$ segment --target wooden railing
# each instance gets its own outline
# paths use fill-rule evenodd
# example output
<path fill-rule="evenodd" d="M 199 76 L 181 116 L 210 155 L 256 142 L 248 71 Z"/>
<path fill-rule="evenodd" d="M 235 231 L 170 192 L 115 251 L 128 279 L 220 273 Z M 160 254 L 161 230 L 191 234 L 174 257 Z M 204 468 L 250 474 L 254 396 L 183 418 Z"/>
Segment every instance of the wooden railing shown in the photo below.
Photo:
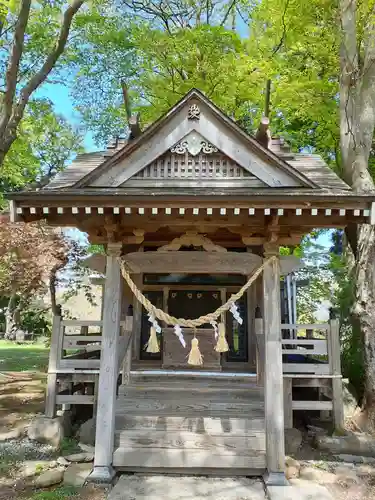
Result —
<path fill-rule="evenodd" d="M 58 378 L 64 375 L 77 375 L 76 379 L 81 376 L 82 380 L 89 375 L 93 375 L 94 385 L 97 383 L 100 370 L 102 343 L 102 321 L 86 320 L 64 320 L 59 316 L 54 316 L 52 333 L 47 382 L 46 411 L 46 416 L 55 416 L 55 404 L 94 404 L 96 391 L 94 388 L 93 394 L 76 395 L 71 393 L 67 390 L 57 391 Z M 130 370 L 131 360 L 132 330 L 132 317 L 127 316 L 125 320 L 120 323 L 120 334 L 118 338 L 117 353 L 117 369 L 118 373 L 122 372 L 123 381 L 128 378 Z"/>
<path fill-rule="evenodd" d="M 283 369 L 284 373 L 327 375 L 331 374 L 330 355 L 333 349 L 332 341 L 336 347 L 335 337 L 336 333 L 335 329 L 332 330 L 330 322 L 322 324 L 282 324 L 281 326 L 283 341 L 282 339 Z M 289 335 L 293 331 L 293 338 L 284 338 L 285 334 Z M 303 335 L 298 334 L 303 331 Z M 285 362 L 285 357 L 289 358 Z"/>

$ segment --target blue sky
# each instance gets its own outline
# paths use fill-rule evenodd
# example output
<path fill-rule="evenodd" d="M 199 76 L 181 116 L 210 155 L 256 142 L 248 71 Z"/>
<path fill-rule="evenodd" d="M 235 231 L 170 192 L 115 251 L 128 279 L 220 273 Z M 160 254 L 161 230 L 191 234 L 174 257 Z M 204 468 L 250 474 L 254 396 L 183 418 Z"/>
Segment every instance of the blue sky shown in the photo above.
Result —
<path fill-rule="evenodd" d="M 72 100 L 69 94 L 69 88 L 61 84 L 54 84 L 50 83 L 44 85 L 36 94 L 37 97 L 44 97 L 49 99 L 53 102 L 55 110 L 57 113 L 62 115 L 71 123 L 78 126 L 84 127 L 80 119 L 80 115 L 74 108 Z M 83 129 L 84 135 L 84 147 L 87 152 L 91 152 L 100 149 L 95 143 L 91 132 Z"/>

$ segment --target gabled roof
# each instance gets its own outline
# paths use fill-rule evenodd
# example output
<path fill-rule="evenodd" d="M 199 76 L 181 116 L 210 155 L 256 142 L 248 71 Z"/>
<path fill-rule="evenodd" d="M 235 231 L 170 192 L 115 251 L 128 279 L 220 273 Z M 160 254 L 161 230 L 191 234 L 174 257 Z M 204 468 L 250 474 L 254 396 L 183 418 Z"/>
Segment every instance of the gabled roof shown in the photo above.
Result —
<path fill-rule="evenodd" d="M 243 167 L 253 171 L 255 175 L 272 187 L 293 186 L 318 187 L 313 182 L 260 144 L 252 137 L 247 134 L 232 120 L 223 113 L 198 90 L 193 89 L 168 112 L 148 128 L 137 138 L 129 142 L 122 148 L 76 182 L 75 187 L 117 187 L 179 142 L 193 131 L 197 133 L 222 152 Z M 189 119 L 190 106 L 195 106 L 198 111 L 197 117 Z"/>
<path fill-rule="evenodd" d="M 268 150 L 255 139 L 244 131 L 198 90 L 193 89 L 164 115 L 150 126 L 138 137 L 130 141 L 120 140 L 113 146 L 104 151 L 79 155 L 70 165 L 44 188 L 39 194 L 71 195 L 108 195 L 112 191 L 114 196 L 136 196 L 182 194 L 190 193 L 188 183 L 179 182 L 178 175 L 172 175 L 173 179 L 156 179 L 154 185 L 148 178 L 148 183 L 142 183 L 140 172 L 158 162 L 168 153 L 175 151 L 177 146 L 186 143 L 193 133 L 195 139 L 211 146 L 225 159 L 233 163 L 238 171 L 243 170 L 245 176 L 257 180 L 252 187 L 251 183 L 230 183 L 227 178 L 222 178 L 220 184 L 212 182 L 209 192 L 211 196 L 216 193 L 221 196 L 228 185 L 228 195 L 270 196 L 273 191 L 283 196 L 288 192 L 292 197 L 297 195 L 319 197 L 339 195 L 354 196 L 353 190 L 329 168 L 320 156 L 303 153 L 291 153 L 285 146 L 282 140 L 275 138 L 271 139 Z M 203 188 L 208 187 L 209 181 L 204 184 L 198 181 L 193 194 L 206 194 Z M 188 116 L 194 106 L 197 113 L 195 117 Z"/>

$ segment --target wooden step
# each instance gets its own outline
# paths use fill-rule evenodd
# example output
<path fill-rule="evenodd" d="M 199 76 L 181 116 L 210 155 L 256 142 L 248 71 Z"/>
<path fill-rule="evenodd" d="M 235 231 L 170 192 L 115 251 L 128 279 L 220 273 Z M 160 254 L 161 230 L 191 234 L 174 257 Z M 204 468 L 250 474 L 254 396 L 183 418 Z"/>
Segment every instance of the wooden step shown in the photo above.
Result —
<path fill-rule="evenodd" d="M 265 467 L 265 446 L 264 395 L 263 388 L 256 385 L 253 378 L 246 375 L 236 378 L 207 373 L 203 377 L 199 374 L 167 372 L 159 374 L 145 372 L 133 375 L 129 385 L 120 386 L 116 404 L 115 421 L 115 437 L 114 466 L 118 469 L 137 472 L 161 472 L 192 474 L 236 474 L 247 475 L 256 472 L 261 474 Z"/>
<path fill-rule="evenodd" d="M 251 383 L 256 384 L 257 380 L 256 374 L 246 373 L 237 373 L 217 372 L 203 371 L 181 370 L 138 370 L 130 372 L 130 378 L 131 382 L 144 383 L 156 381 L 159 383 L 165 383 L 163 382 L 178 384 L 186 383 L 186 381 L 199 381 L 208 383 L 211 382 L 222 382 L 232 385 L 239 383 Z"/>
<path fill-rule="evenodd" d="M 113 465 L 120 470 L 173 473 L 194 474 L 199 474 L 204 475 L 215 474 L 246 475 L 253 475 L 257 470 L 259 475 L 263 472 L 266 466 L 266 461 L 265 452 L 256 452 L 252 455 L 241 455 L 235 451 L 231 453 L 219 454 L 214 453 L 210 450 L 165 449 L 143 448 L 134 449 L 119 447 L 115 449 L 113 456 Z"/>
<path fill-rule="evenodd" d="M 175 449 L 194 450 L 198 449 L 209 450 L 216 454 L 237 453 L 241 455 L 252 455 L 256 452 L 264 452 L 265 448 L 265 430 L 249 433 L 245 436 L 219 435 L 206 434 L 187 431 L 173 431 L 155 430 L 147 431 L 135 429 L 136 430 L 127 430 L 116 434 L 115 439 L 115 445 L 122 448 Z"/>
<path fill-rule="evenodd" d="M 124 431 L 136 429 L 146 433 L 154 430 L 158 431 L 160 430 L 168 432 L 180 431 L 188 431 L 201 434 L 216 435 L 245 436 L 254 434 L 254 432 L 260 432 L 265 430 L 265 422 L 263 416 L 258 418 L 212 417 L 200 417 L 196 416 L 192 417 L 178 416 L 145 416 L 124 414 L 116 416 L 116 434 L 122 434 Z"/>
<path fill-rule="evenodd" d="M 159 391 L 175 393 L 178 392 L 194 391 L 206 393 L 213 392 L 220 392 L 242 393 L 250 395 L 258 395 L 263 398 L 264 396 L 264 388 L 253 383 L 237 382 L 234 385 L 229 382 L 221 381 L 216 382 L 196 380 L 182 382 L 158 380 L 146 382 L 133 381 L 128 385 L 120 385 L 118 392 L 119 396 L 128 393 L 129 389 L 133 389 L 139 391 Z"/>
<path fill-rule="evenodd" d="M 180 398 L 170 399 L 168 398 L 155 400 L 136 398 L 125 398 L 117 400 L 116 407 L 116 414 L 147 415 L 174 415 L 178 414 L 188 416 L 246 416 L 251 414 L 261 416 L 263 415 L 263 403 L 256 400 L 243 402 L 223 401 L 210 400 L 210 398 L 203 398 L 187 400 Z"/>
<path fill-rule="evenodd" d="M 130 386 L 119 386 L 118 399 L 121 400 L 129 398 L 131 399 L 139 397 L 158 400 L 163 399 L 171 399 L 182 398 L 185 400 L 196 400 L 209 398 L 210 400 L 225 401 L 259 401 L 260 403 L 264 401 L 264 392 L 257 387 L 237 388 L 233 389 L 217 387 L 206 388 L 202 387 L 192 388 L 188 387 L 182 388 L 175 387 L 145 386 L 132 385 Z"/>

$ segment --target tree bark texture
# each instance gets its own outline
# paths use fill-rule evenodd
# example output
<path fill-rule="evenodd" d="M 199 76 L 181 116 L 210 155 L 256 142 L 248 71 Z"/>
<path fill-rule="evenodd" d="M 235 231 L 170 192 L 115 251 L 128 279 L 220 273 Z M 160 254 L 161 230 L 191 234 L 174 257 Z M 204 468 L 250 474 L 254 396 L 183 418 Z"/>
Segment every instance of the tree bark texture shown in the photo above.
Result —
<path fill-rule="evenodd" d="M 340 102 L 340 131 L 342 164 L 344 180 L 358 193 L 367 193 L 375 190 L 375 186 L 368 167 L 374 132 L 375 120 L 375 25 L 370 20 L 365 27 L 360 46 L 357 31 L 357 0 L 340 0 L 340 16 L 342 35 L 341 53 Z M 348 227 L 346 233 L 355 258 L 355 267 L 356 285 L 353 315 L 359 322 L 363 341 L 365 372 L 365 391 L 363 401 L 363 414 L 366 415 L 368 430 L 375 430 L 375 269 L 375 228 L 367 223 L 356 227 Z"/>

